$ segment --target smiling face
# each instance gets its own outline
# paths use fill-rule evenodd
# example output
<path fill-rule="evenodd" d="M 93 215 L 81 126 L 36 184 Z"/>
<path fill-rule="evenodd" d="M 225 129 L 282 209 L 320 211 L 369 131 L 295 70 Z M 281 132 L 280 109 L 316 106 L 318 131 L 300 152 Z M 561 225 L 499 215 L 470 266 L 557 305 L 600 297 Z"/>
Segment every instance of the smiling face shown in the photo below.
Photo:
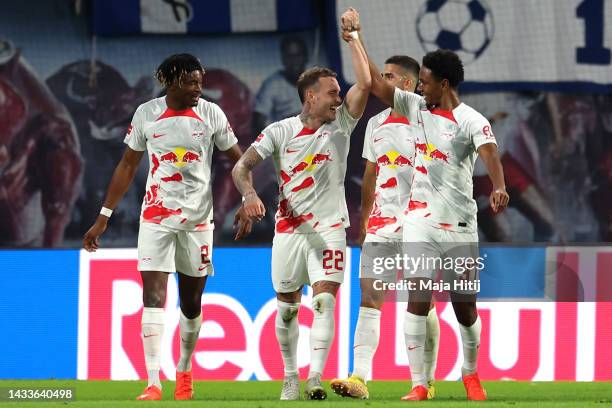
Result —
<path fill-rule="evenodd" d="M 448 80 L 440 80 L 431 72 L 432 71 L 424 66 L 420 69 L 418 90 L 424 98 L 428 106 L 435 106 L 439 105 L 441 100 L 445 83 L 448 88 Z"/>
<path fill-rule="evenodd" d="M 323 123 L 328 123 L 334 121 L 336 117 L 336 111 L 343 101 L 340 97 L 340 87 L 335 77 L 323 77 L 318 79 L 317 85 L 316 84 L 306 91 L 306 101 L 304 101 L 310 105 L 310 113 L 315 116 L 321 119 Z"/>
<path fill-rule="evenodd" d="M 177 104 L 184 108 L 197 106 L 203 89 L 203 72 L 199 70 L 195 70 L 183 75 L 182 76 L 180 81 L 176 81 L 167 89 L 167 94 L 177 102 Z"/>

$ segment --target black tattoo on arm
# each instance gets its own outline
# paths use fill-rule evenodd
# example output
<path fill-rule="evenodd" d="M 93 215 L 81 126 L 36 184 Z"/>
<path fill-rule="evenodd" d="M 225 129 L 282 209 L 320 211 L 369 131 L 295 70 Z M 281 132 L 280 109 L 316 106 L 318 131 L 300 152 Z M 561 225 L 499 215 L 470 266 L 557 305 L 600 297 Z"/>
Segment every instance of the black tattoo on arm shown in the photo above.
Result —
<path fill-rule="evenodd" d="M 264 160 L 251 145 L 241 157 L 235 165 L 232 171 L 232 177 L 236 187 L 243 197 L 255 193 L 255 191 L 250 174 L 251 170 L 259 163 Z"/>

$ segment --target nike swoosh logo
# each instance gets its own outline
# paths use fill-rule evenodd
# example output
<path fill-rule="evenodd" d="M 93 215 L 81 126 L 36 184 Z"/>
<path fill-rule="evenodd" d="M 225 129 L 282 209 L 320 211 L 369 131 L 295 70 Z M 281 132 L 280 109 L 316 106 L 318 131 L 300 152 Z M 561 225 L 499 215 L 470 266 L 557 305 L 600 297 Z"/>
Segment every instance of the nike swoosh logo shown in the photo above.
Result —
<path fill-rule="evenodd" d="M 152 136 L 154 139 L 157 138 L 164 136 L 166 135 L 164 134 L 155 134 L 155 132 Z"/>
<path fill-rule="evenodd" d="M 377 138 L 379 139 L 374 138 L 374 143 L 375 143 L 382 140 L 384 138 Z"/>
<path fill-rule="evenodd" d="M 144 338 L 148 338 L 153 336 L 157 336 L 157 334 L 150 334 L 148 335 L 143 335 Z"/>
<path fill-rule="evenodd" d="M 339 271 L 331 272 L 327 272 L 326 270 L 325 275 L 330 275 L 339 273 Z"/>
<path fill-rule="evenodd" d="M 295 153 L 299 151 L 300 150 L 286 149 L 286 152 L 289 153 Z"/>
<path fill-rule="evenodd" d="M 312 349 L 316 351 L 319 350 L 324 350 L 328 348 L 325 347 L 316 347 Z"/>
<path fill-rule="evenodd" d="M 415 346 L 408 346 L 408 350 L 411 351 L 419 347 L 421 347 L 417 345 Z"/>
<path fill-rule="evenodd" d="M 364 346 L 366 345 L 357 344 L 359 345 L 354 345 L 353 349 L 355 349 L 355 348 Z"/>

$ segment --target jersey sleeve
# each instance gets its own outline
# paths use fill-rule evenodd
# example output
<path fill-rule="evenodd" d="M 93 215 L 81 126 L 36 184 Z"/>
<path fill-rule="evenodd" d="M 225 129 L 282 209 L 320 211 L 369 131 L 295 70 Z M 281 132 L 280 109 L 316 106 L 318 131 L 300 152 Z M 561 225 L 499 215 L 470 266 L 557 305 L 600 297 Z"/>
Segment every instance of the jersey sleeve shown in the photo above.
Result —
<path fill-rule="evenodd" d="M 349 136 L 354 129 L 360 118 L 353 118 L 350 114 L 346 106 L 347 105 L 343 103 L 337 110 L 337 120 L 340 128 Z"/>
<path fill-rule="evenodd" d="M 270 125 L 263 130 L 262 131 L 251 145 L 258 153 L 264 160 L 275 153 L 279 149 L 280 143 L 280 133 L 281 129 L 278 122 Z"/>
<path fill-rule="evenodd" d="M 497 144 L 496 140 L 489 122 L 485 117 L 479 114 L 470 124 L 469 129 L 470 134 L 470 138 L 473 144 L 475 150 L 477 151 L 480 146 L 484 144 L 491 143 Z"/>
<path fill-rule="evenodd" d="M 419 110 L 421 105 L 423 102 L 423 98 L 417 94 L 395 88 L 394 97 L 394 104 L 393 108 L 402 115 L 407 117 L 411 121 L 416 121 L 416 115 Z"/>
<path fill-rule="evenodd" d="M 211 117 L 212 121 L 211 125 L 213 126 L 214 131 L 213 135 L 215 144 L 218 149 L 222 151 L 226 151 L 238 142 L 238 141 L 233 131 L 225 114 L 217 104 L 213 104 L 212 114 Z"/>
<path fill-rule="evenodd" d="M 374 152 L 372 139 L 374 126 L 374 116 L 368 122 L 366 127 L 364 139 L 364 144 L 363 148 L 362 157 L 366 159 L 371 162 L 376 163 L 376 157 Z"/>
<path fill-rule="evenodd" d="M 124 143 L 128 145 L 132 150 L 138 151 L 142 151 L 146 150 L 146 138 L 143 127 L 143 116 L 141 106 L 136 111 L 128 128 L 124 139 Z"/>

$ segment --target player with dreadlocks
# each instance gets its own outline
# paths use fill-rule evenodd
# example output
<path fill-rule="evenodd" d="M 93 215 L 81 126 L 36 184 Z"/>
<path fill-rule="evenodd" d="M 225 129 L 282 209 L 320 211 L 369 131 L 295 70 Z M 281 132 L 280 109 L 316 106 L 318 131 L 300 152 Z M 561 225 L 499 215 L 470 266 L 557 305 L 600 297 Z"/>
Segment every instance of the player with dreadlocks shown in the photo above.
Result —
<path fill-rule="evenodd" d="M 115 170 L 103 206 L 95 223 L 86 233 L 83 242 L 84 248 L 91 252 L 99 247 L 99 237 L 106 229 L 109 218 L 130 185 L 143 155 L 147 149 L 150 166 L 142 208 L 138 241 L 138 269 L 141 275 L 143 287 L 142 340 L 149 380 L 147 387 L 137 400 L 160 400 L 163 393 L 160 381 L 161 340 L 164 333 L 164 308 L 169 273 L 178 272 L 178 290 L 180 301 L 180 357 L 176 371 L 175 399 L 191 399 L 193 395 L 191 368 L 191 360 L 202 322 L 201 298 L 208 275 L 213 275 L 212 259 L 213 217 L 211 178 L 211 166 L 213 147 L 225 152 L 231 161 L 237 162 L 242 154 L 226 116 L 218 106 L 201 98 L 204 70 L 197 58 L 188 54 L 176 54 L 165 59 L 155 72 L 155 77 L 166 90 L 166 95 L 149 101 L 139 106 L 134 115 L 124 140 L 127 145 L 125 153 Z M 241 207 L 236 216 L 239 226 L 237 240 L 251 231 L 251 222 Z"/>

